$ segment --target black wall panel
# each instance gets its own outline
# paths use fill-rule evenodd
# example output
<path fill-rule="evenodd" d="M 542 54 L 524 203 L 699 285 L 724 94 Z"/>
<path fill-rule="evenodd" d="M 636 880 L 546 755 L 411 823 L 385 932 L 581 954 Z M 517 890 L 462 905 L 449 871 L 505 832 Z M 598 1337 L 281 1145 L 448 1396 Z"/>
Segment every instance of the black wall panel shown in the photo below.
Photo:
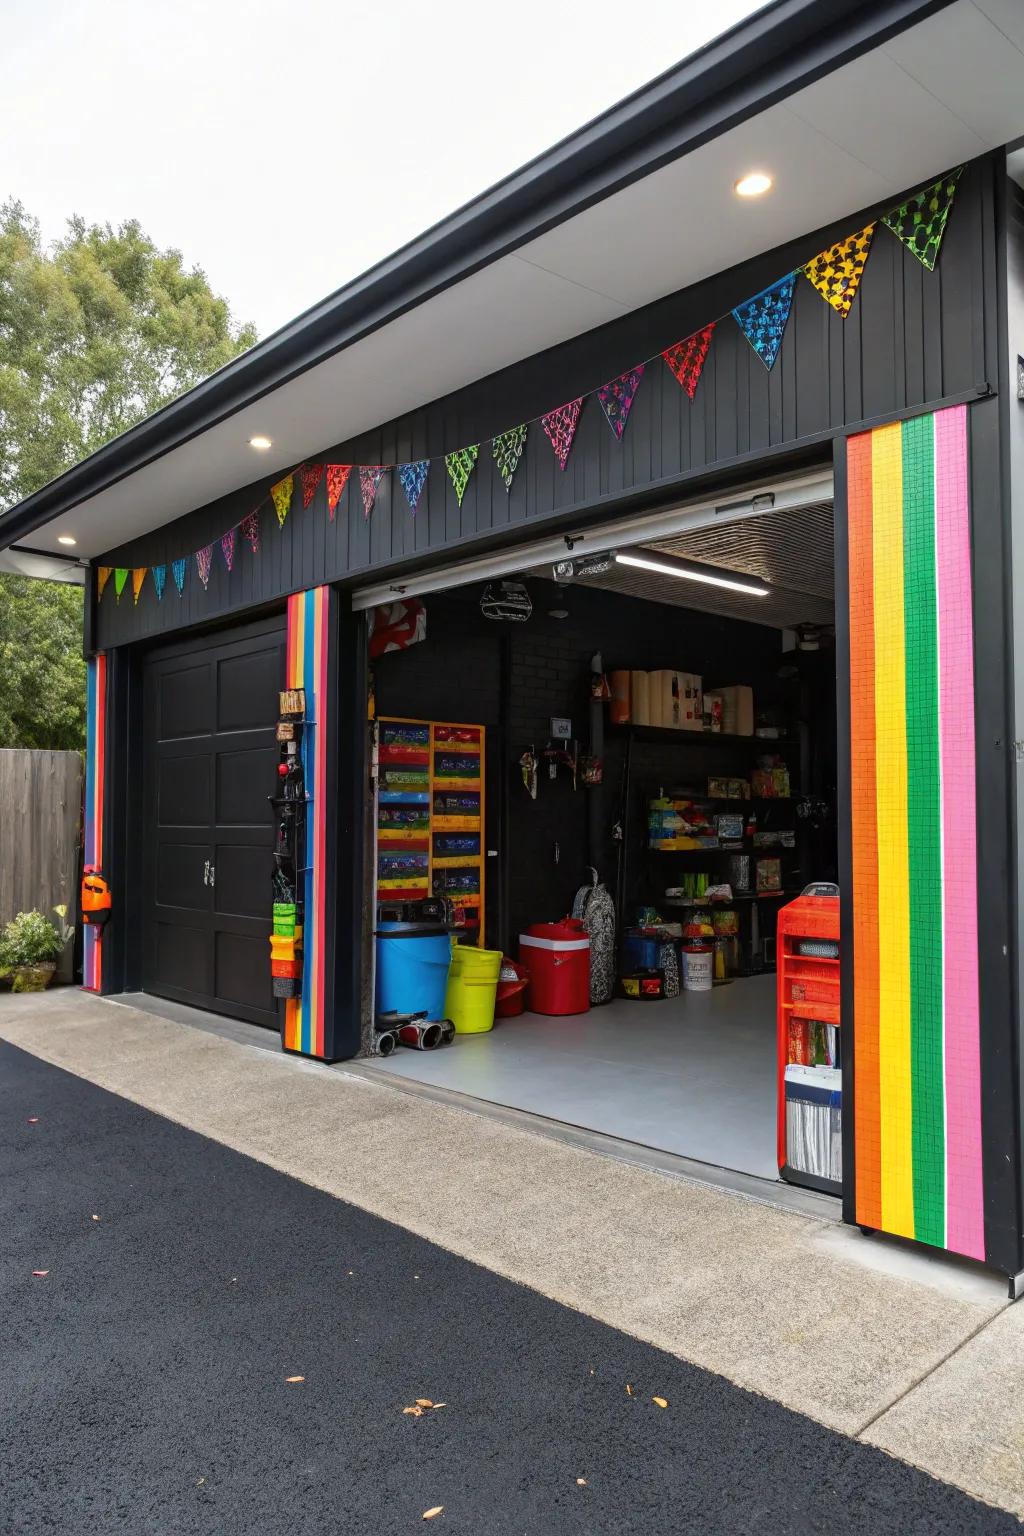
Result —
<path fill-rule="evenodd" d="M 364 519 L 357 483 L 350 482 L 333 523 L 327 516 L 323 484 L 308 511 L 295 510 L 280 531 L 269 502 L 261 511 L 262 550 L 255 559 L 240 536 L 230 574 L 216 548 L 209 588 L 204 592 L 192 564 L 180 599 L 169 576 L 162 604 L 148 581 L 136 608 L 128 594 L 116 603 L 112 582 L 98 611 L 94 644 L 106 648 L 244 610 L 317 583 L 378 574 L 498 536 L 533 536 L 586 509 L 590 517 L 667 498 L 690 478 L 736 466 L 736 461 L 813 443 L 843 427 L 969 390 L 996 378 L 990 285 L 994 217 L 994 164 L 988 157 L 966 167 L 935 273 L 930 273 L 880 225 L 852 312 L 844 322 L 803 279 L 796 286 L 792 315 L 776 366 L 768 372 L 727 313 L 732 307 L 874 215 L 867 209 L 480 381 L 354 440 L 324 446 L 317 458 L 335 462 L 396 463 L 480 442 L 481 456 L 460 508 L 439 457 L 435 457 L 418 513 L 411 516 L 396 476 L 383 477 L 372 518 Z M 610 432 L 596 399 L 586 401 L 568 467 L 562 472 L 539 426 L 534 426 L 511 493 L 507 493 L 490 456 L 491 436 L 595 387 L 722 314 L 693 403 L 660 360 L 648 366 L 621 443 Z M 98 563 L 127 566 L 168 562 L 216 540 L 268 491 L 264 480 L 104 556 Z"/>

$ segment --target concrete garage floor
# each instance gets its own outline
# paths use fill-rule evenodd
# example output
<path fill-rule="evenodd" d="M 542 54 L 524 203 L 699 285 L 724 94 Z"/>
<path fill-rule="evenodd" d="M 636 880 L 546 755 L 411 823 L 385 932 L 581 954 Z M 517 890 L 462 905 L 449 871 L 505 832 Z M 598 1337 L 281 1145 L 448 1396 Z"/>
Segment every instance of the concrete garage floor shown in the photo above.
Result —
<path fill-rule="evenodd" d="M 679 998 L 644 1005 L 620 999 L 583 1015 L 560 1019 L 531 1014 L 499 1022 L 488 1034 L 458 1036 L 452 1046 L 427 1053 L 402 1049 L 372 1065 L 382 1072 L 457 1092 L 712 1165 L 777 1182 L 775 1072 L 775 977 L 768 975 L 739 980 L 709 993 L 683 993 Z"/>

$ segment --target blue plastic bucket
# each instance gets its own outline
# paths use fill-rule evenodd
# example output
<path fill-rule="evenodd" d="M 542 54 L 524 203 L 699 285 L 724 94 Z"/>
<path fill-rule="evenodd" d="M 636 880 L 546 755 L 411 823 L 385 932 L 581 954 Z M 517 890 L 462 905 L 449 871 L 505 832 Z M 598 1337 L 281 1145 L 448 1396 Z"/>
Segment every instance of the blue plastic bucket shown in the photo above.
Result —
<path fill-rule="evenodd" d="M 382 922 L 378 925 L 376 943 L 376 1013 L 413 1013 L 425 1011 L 429 1020 L 443 1019 L 451 956 L 451 937 L 445 930 L 429 929 L 426 925 L 397 922 Z"/>

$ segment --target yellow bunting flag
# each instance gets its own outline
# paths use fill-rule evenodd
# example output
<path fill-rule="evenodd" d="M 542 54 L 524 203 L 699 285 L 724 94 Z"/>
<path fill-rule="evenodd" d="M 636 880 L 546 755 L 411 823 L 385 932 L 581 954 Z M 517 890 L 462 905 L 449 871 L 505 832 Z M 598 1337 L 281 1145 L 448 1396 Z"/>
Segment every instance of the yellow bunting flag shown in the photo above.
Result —
<path fill-rule="evenodd" d="M 105 587 L 112 573 L 112 568 L 108 567 L 97 567 L 97 600 L 102 599 Z"/>
<path fill-rule="evenodd" d="M 816 256 L 803 269 L 804 273 L 825 300 L 845 319 L 848 314 L 865 268 L 876 224 L 872 222 L 862 230 L 844 239 Z"/>
<path fill-rule="evenodd" d="M 271 493 L 280 527 L 283 525 L 290 509 L 294 487 L 295 474 L 290 474 L 271 488 Z"/>
<path fill-rule="evenodd" d="M 134 603 L 137 605 L 142 587 L 149 567 L 132 568 L 132 587 Z"/>

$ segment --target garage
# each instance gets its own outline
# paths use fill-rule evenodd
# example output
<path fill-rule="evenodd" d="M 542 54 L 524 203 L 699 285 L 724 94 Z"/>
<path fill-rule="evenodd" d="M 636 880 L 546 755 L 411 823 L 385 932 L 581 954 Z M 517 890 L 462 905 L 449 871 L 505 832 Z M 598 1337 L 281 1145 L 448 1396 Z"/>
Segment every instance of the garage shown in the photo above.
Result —
<path fill-rule="evenodd" d="M 274 732 L 284 667 L 285 633 L 282 620 L 275 620 L 150 652 L 143 669 L 144 720 L 142 902 L 144 991 L 276 1029 L 278 1022 L 266 961 L 266 895 L 272 872 L 273 825 L 267 797 L 277 758 Z"/>

